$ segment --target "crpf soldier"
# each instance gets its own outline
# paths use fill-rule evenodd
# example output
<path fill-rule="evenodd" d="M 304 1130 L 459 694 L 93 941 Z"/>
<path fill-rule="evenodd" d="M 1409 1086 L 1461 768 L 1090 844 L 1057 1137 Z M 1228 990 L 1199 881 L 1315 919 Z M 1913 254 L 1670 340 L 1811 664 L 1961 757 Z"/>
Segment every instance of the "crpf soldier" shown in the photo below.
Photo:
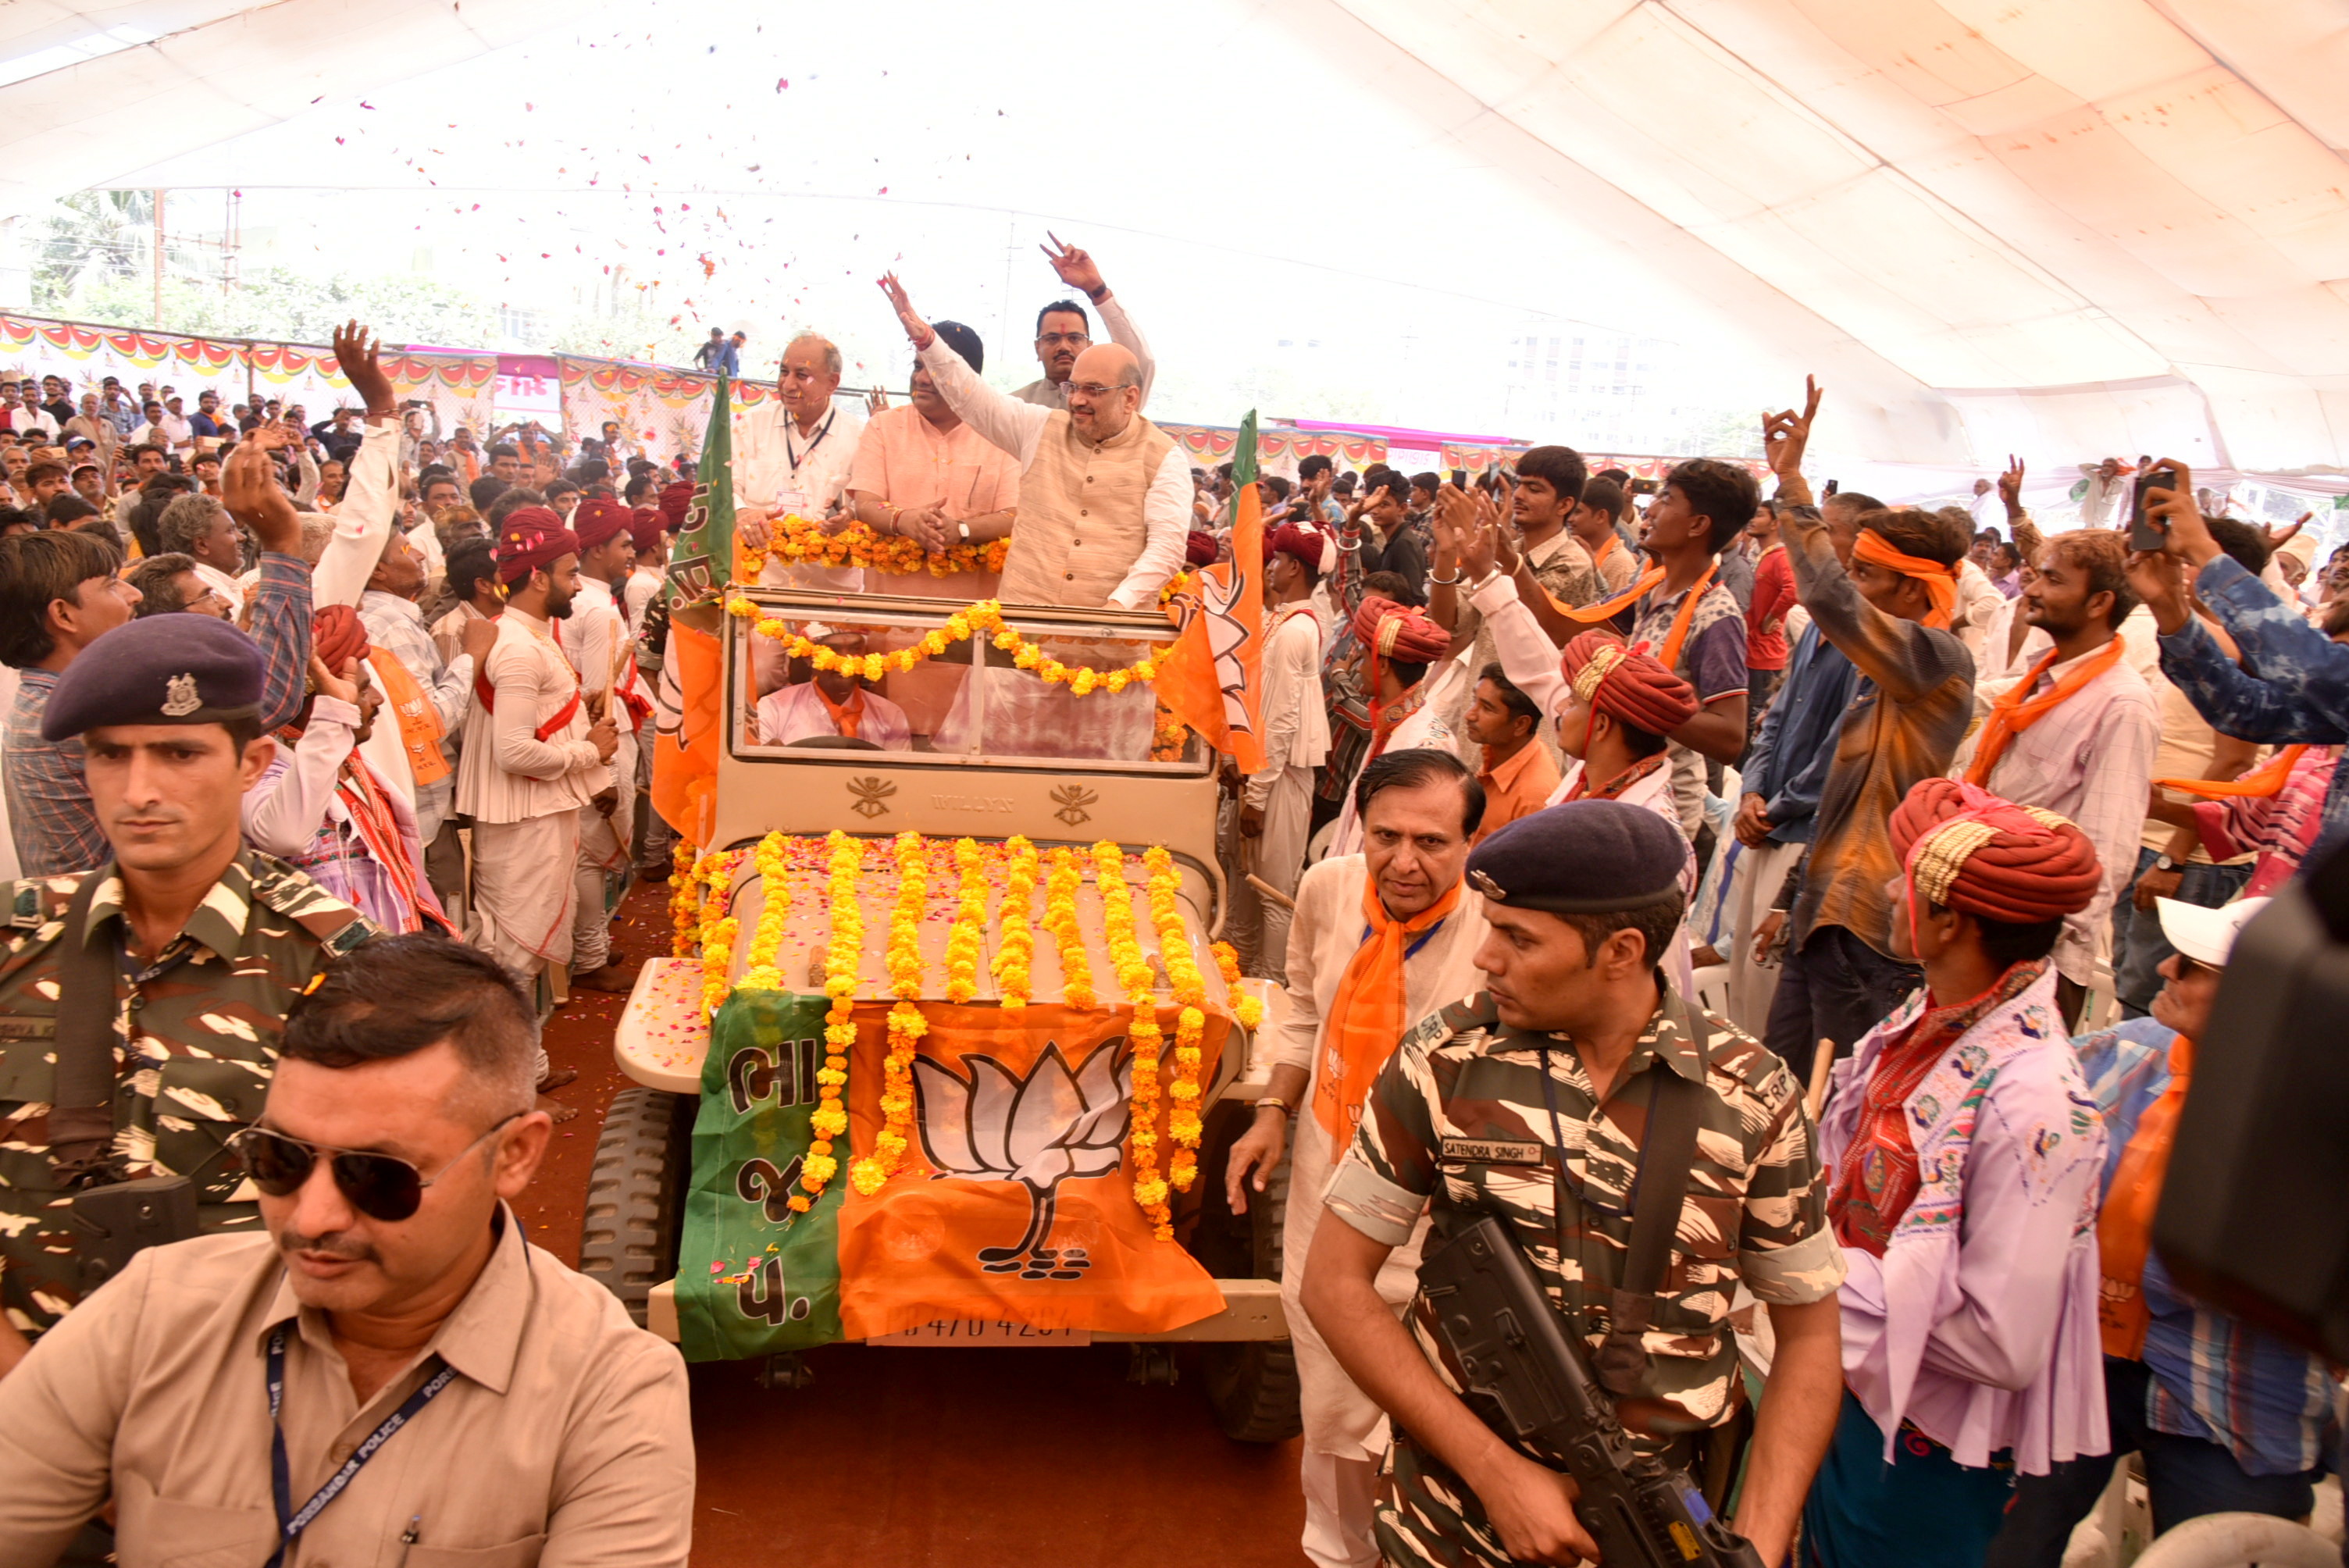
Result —
<path fill-rule="evenodd" d="M 1837 1289 L 1845 1271 L 1824 1214 L 1812 1129 L 1795 1082 L 1776 1057 L 1673 992 L 1656 966 L 1682 914 L 1683 839 L 1655 811 L 1593 799 L 1552 807 L 1510 824 L 1471 852 L 1467 881 L 1483 894 L 1490 929 L 1475 960 L 1488 985 L 1410 1030 L 1372 1088 L 1358 1133 L 1326 1191 L 1331 1218 L 1316 1231 L 1303 1287 L 1304 1306 L 1345 1369 L 1394 1419 L 1378 1502 L 1378 1538 L 1387 1562 L 1399 1564 L 1572 1563 L 1598 1553 L 1572 1511 L 1567 1478 L 1495 1436 L 1459 1397 L 1459 1367 L 1447 1365 L 1423 1290 L 1400 1324 L 1372 1284 L 1379 1266 L 1431 1204 L 1432 1246 L 1486 1214 L 1501 1220 L 1611 1388 L 1626 1428 L 1721 1494 L 1744 1418 L 1742 1377 L 1728 1316 L 1737 1284 L 1770 1306 L 1777 1347 L 1734 1526 L 1769 1563 L 1785 1557 L 1803 1497 L 1833 1428 L 1840 1389 Z M 1635 1189 L 1657 1182 L 1683 1191 L 1661 1280 L 1626 1281 Z M 1693 1136 L 1694 1156 L 1678 1171 L 1642 1158 L 1651 1130 L 1675 1117 Z"/>
<path fill-rule="evenodd" d="M 90 873 L 16 882 L 0 967 L 0 1372 L 24 1356 L 26 1340 L 63 1317 L 80 1296 L 81 1262 L 68 1217 L 77 1193 L 127 1180 L 178 1175 L 190 1179 L 203 1229 L 258 1228 L 258 1214 L 227 1140 L 261 1110 L 287 1006 L 329 961 L 377 934 L 375 926 L 299 872 L 242 845 L 239 802 L 274 755 L 260 727 L 264 655 L 244 634 L 212 617 L 172 615 L 135 621 L 97 638 L 59 678 L 43 720 L 47 739 L 82 738 L 92 802 L 113 859 Z"/>

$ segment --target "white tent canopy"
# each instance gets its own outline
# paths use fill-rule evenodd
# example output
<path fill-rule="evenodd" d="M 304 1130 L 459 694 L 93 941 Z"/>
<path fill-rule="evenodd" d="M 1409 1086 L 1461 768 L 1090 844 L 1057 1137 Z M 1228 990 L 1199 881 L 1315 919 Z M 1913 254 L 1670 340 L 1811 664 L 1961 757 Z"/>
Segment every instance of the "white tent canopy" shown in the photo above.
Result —
<path fill-rule="evenodd" d="M 1971 475 L 2022 452 L 2043 472 L 2094 456 L 2175 455 L 2212 471 L 2349 473 L 2348 107 L 2329 101 L 2349 66 L 2349 4 L 2322 0 L 1254 0 L 1244 30 L 1222 41 L 1231 70 L 1307 49 L 1571 226 L 1559 273 L 1631 280 L 1682 313 L 1666 330 L 1683 340 L 1714 330 L 1790 371 L 1816 371 L 1835 399 L 1834 453 Z M 297 0 L 254 7 L 183 0 L 89 5 L 20 0 L 0 11 L 0 93 L 16 203 L 120 179 L 191 147 L 155 129 L 199 127 L 220 140 L 610 9 L 526 0 L 380 5 Z M 1199 187 L 1195 211 L 1166 215 L 1195 229 L 1218 222 L 1226 192 Z M 1014 6 L 1004 22 L 1049 33 L 1055 12 Z M 1266 136 L 1310 139 L 1310 126 L 1276 115 Z M 1182 124 L 1152 124 L 1154 143 L 1180 142 Z M 875 18 L 873 47 L 904 48 Z"/>

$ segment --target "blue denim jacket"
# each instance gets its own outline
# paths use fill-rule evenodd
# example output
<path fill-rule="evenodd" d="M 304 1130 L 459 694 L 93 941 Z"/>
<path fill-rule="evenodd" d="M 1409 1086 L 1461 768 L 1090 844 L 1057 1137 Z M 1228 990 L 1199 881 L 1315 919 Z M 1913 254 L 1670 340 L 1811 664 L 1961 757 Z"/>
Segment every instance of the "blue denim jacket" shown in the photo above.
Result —
<path fill-rule="evenodd" d="M 1836 736 L 1855 693 L 1857 673 L 1847 656 L 1824 640 L 1816 624 L 1805 628 L 1789 660 L 1783 684 L 1764 716 L 1743 775 L 1744 791 L 1764 797 L 1766 814 L 1775 826 L 1767 837 L 1779 843 L 1808 843 L 1813 836 L 1814 818 L 1836 748 Z"/>
<path fill-rule="evenodd" d="M 2199 624 L 2191 620 L 2178 634 L 2158 637 L 2161 668 L 2214 728 L 2233 738 L 2263 744 L 2333 744 L 2349 741 L 2349 646 L 2332 642 L 2239 562 L 2223 554 L 2202 569 L 2195 584 L 2199 596 L 2242 650 L 2244 667 L 2239 667 Z M 2349 769 L 2337 769 L 2323 808 L 2323 829 L 2302 866 L 2312 866 L 2349 835 Z"/>

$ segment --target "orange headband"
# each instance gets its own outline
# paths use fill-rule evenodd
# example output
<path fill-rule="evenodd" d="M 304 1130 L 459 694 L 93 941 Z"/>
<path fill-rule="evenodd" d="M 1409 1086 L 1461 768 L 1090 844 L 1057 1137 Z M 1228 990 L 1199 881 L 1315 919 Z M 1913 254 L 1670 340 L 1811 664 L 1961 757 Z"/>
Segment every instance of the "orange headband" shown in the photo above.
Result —
<path fill-rule="evenodd" d="M 1919 580 L 1927 589 L 1932 606 L 1921 624 L 1944 630 L 1951 625 L 1957 598 L 1956 567 L 1908 554 L 1894 548 L 1872 529 L 1864 529 L 1858 533 L 1853 552 L 1854 558 Z"/>

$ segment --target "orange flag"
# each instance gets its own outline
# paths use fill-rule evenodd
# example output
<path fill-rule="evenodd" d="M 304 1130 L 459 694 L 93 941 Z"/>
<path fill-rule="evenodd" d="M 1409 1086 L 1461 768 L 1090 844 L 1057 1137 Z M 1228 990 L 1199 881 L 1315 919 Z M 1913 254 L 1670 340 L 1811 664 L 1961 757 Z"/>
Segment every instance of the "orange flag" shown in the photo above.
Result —
<path fill-rule="evenodd" d="M 1019 1010 L 925 1002 L 928 1027 L 913 1065 L 916 1127 L 898 1173 L 870 1196 L 848 1189 L 838 1212 L 839 1310 L 844 1336 L 862 1339 L 914 1328 L 936 1319 L 1003 1319 L 1040 1328 L 1155 1333 L 1199 1320 L 1223 1309 L 1223 1296 L 1208 1273 L 1182 1247 L 1158 1241 L 1133 1194 L 1129 1011 L 1037 1005 Z M 885 1006 L 864 1002 L 854 1009 L 858 1037 L 849 1087 L 854 1147 L 868 1150 L 883 1128 L 881 1059 L 886 1049 Z M 1202 1041 L 1203 1081 L 1212 1080 L 1229 1026 L 1211 1012 Z M 1167 1102 L 1161 1105 L 1160 1147 L 1168 1149 Z M 1166 1046 L 1161 1081 L 1172 1081 L 1172 1045 Z M 1170 1042 L 1176 1021 L 1170 1007 L 1161 1020 Z"/>
<path fill-rule="evenodd" d="M 1258 704 L 1264 635 L 1262 592 L 1264 569 L 1263 530 L 1259 500 L 1256 490 L 1257 417 L 1252 409 L 1241 426 L 1233 460 L 1236 508 L 1230 560 L 1200 569 L 1195 591 L 1177 596 L 1170 609 L 1179 629 L 1175 646 L 1161 662 L 1155 686 L 1158 701 L 1219 750 L 1232 756 L 1242 773 L 1253 773 L 1265 766 Z"/>
<path fill-rule="evenodd" d="M 721 647 L 716 636 L 671 620 L 662 674 L 651 798 L 655 809 L 684 840 L 696 846 L 708 846 L 714 820 L 717 757 L 721 739 Z"/>

